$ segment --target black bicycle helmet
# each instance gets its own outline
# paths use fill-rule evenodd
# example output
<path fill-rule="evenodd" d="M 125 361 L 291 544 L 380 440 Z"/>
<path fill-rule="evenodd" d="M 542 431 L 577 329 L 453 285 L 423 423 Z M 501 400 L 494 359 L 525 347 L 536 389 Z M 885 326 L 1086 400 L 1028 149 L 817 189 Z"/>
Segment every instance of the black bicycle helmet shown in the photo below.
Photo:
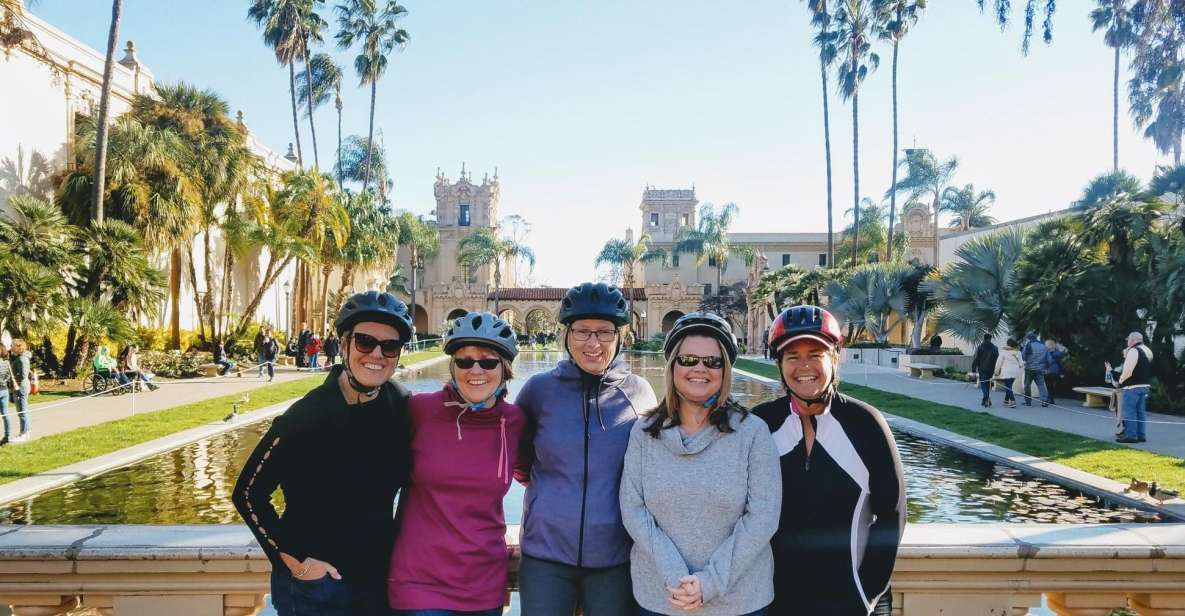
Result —
<path fill-rule="evenodd" d="M 455 320 L 445 336 L 444 351 L 450 356 L 463 346 L 474 345 L 490 348 L 512 362 L 518 354 L 517 339 L 513 330 L 508 323 L 489 312 L 471 312 Z"/>
<path fill-rule="evenodd" d="M 340 310 L 334 326 L 340 336 L 360 322 L 377 322 L 389 324 L 398 331 L 402 341 L 409 342 L 412 330 L 412 321 L 406 305 L 389 293 L 372 290 L 354 295 L 347 300 Z"/>
<path fill-rule="evenodd" d="M 730 364 L 735 362 L 738 352 L 738 343 L 727 320 L 713 313 L 707 312 L 693 312 L 685 315 L 676 320 L 666 337 L 663 348 L 664 355 L 668 360 L 680 341 L 687 336 L 692 334 L 708 336 L 717 340 L 722 344 L 727 353 Z"/>
<path fill-rule="evenodd" d="M 570 288 L 562 299 L 558 317 L 559 322 L 567 326 L 579 319 L 601 319 L 610 321 L 619 327 L 625 326 L 629 321 L 628 307 L 624 296 L 619 288 L 602 283 L 587 282 Z"/>

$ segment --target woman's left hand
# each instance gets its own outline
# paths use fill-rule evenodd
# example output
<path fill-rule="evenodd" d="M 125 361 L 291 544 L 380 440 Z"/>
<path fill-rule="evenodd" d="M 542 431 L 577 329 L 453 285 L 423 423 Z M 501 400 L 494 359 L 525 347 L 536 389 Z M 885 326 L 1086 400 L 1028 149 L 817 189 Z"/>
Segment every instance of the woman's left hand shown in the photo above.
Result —
<path fill-rule="evenodd" d="M 680 609 L 690 612 L 696 610 L 703 605 L 702 593 L 702 589 L 699 578 L 694 575 L 688 575 L 680 579 L 680 587 L 672 589 L 668 587 L 667 590 L 672 594 L 668 600 L 671 605 Z"/>

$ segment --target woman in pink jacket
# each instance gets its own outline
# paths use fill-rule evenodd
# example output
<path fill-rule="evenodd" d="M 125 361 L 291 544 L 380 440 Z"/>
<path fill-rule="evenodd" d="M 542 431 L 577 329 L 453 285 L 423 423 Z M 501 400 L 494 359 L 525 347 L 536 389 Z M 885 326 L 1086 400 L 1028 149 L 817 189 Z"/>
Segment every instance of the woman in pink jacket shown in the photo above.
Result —
<path fill-rule="evenodd" d="M 502 502 L 509 488 L 521 439 L 527 424 L 522 409 L 504 400 L 512 363 L 518 352 L 515 335 L 508 323 L 487 312 L 473 312 L 455 321 L 446 338 L 444 350 L 450 357 L 450 380 L 440 392 L 413 395 L 409 408 L 413 473 L 408 486 L 401 493 L 396 517 L 397 533 L 389 569 L 388 592 L 390 607 L 403 616 L 501 615 L 507 589 L 509 560 L 505 538 L 506 527 Z"/>

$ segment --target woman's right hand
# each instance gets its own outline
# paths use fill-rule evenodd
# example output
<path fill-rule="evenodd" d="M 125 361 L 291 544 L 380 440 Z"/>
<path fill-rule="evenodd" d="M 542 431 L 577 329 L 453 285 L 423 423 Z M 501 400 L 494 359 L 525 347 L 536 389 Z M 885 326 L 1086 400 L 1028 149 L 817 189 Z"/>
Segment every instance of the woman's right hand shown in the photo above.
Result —
<path fill-rule="evenodd" d="M 341 576 L 335 567 L 328 563 L 308 556 L 304 561 L 299 561 L 295 558 L 285 553 L 281 553 L 281 558 L 295 579 L 306 581 L 316 580 L 328 575 L 336 580 L 342 580 Z"/>

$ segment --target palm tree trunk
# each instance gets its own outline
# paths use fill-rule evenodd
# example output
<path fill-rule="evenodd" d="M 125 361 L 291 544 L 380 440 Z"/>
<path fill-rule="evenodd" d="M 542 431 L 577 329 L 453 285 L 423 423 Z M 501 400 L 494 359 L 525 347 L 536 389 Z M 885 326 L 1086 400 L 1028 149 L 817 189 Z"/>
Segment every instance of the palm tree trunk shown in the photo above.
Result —
<path fill-rule="evenodd" d="M 322 269 L 321 310 L 321 317 L 320 321 L 317 325 L 317 330 L 323 337 L 326 332 L 326 328 L 328 301 L 328 282 L 332 269 L 332 264 L 323 264 Z M 345 285 L 345 278 L 343 274 L 342 283 L 343 289 Z"/>
<path fill-rule="evenodd" d="M 169 280 L 171 309 L 170 314 L 170 350 L 180 350 L 179 311 L 182 269 L 181 260 L 181 251 L 179 246 L 173 248 L 170 255 L 170 271 Z"/>
<path fill-rule="evenodd" d="M 500 259 L 495 258 L 494 263 L 495 301 L 495 307 L 494 311 L 495 315 L 499 315 L 500 311 L 500 285 L 501 281 L 500 266 Z"/>
<path fill-rule="evenodd" d="M 106 156 L 107 152 L 109 103 L 115 51 L 122 14 L 122 0 L 112 0 L 112 18 L 110 26 L 108 44 L 105 62 L 97 125 L 95 166 L 93 177 L 92 218 L 94 224 L 102 224 L 104 219 L 104 206 L 103 202 L 105 187 Z"/>
<path fill-rule="evenodd" d="M 892 165 L 890 192 L 890 207 L 889 224 L 887 236 L 888 241 L 887 252 L 887 262 L 893 262 L 893 242 L 895 218 L 895 213 L 897 174 L 898 169 L 897 160 L 899 132 L 898 127 L 898 104 L 897 100 L 898 84 L 897 77 L 899 41 L 894 40 L 893 48 L 892 71 L 892 106 L 893 140 Z M 901 10 L 899 5 L 897 18 L 900 24 Z"/>
<path fill-rule="evenodd" d="M 829 106 L 828 83 L 826 65 L 820 58 L 820 66 L 822 81 L 825 149 L 826 175 L 827 205 L 827 226 L 828 230 L 827 241 L 827 268 L 835 267 L 834 257 L 833 234 L 833 211 L 832 168 L 829 123 Z"/>
<path fill-rule="evenodd" d="M 373 149 L 374 123 L 375 110 L 377 91 L 377 79 L 371 81 L 371 93 L 368 136 L 366 162 L 365 161 L 363 192 L 366 191 L 369 185 L 371 173 L 371 160 Z"/>
<path fill-rule="evenodd" d="M 298 167 L 303 169 L 303 157 L 299 129 L 298 112 L 296 98 L 295 75 L 294 63 L 291 61 L 288 63 L 290 72 L 290 93 L 294 130 Z"/>
<path fill-rule="evenodd" d="M 1119 121 L 1119 87 L 1120 65 L 1120 48 L 1117 44 L 1114 50 L 1113 87 L 1113 172 L 1119 172 L 1119 135 L 1118 131 Z"/>
<path fill-rule="evenodd" d="M 715 290 L 717 309 L 717 313 L 722 315 L 722 299 L 721 295 L 722 273 L 720 257 L 717 261 L 717 282 Z"/>
<path fill-rule="evenodd" d="M 335 104 L 337 112 L 337 140 L 336 165 L 338 172 L 339 189 L 344 186 L 344 179 L 340 156 L 342 147 L 342 101 L 339 92 L 336 98 Z"/>
<path fill-rule="evenodd" d="M 214 295 L 212 265 L 212 248 L 210 238 L 210 230 L 208 226 L 203 235 L 203 253 L 204 275 L 207 291 L 206 296 L 202 302 L 206 319 L 208 323 L 212 339 L 217 342 L 215 331 L 215 320 L 213 308 L 213 301 Z"/>
<path fill-rule="evenodd" d="M 355 267 L 353 263 L 346 263 L 343 268 L 340 284 L 335 307 L 335 312 L 339 310 L 344 300 L 346 291 L 353 285 Z"/>
<path fill-rule="evenodd" d="M 192 257 L 188 260 L 188 272 L 191 285 L 191 289 L 193 293 L 199 328 L 199 338 L 203 343 L 206 342 L 204 304 L 204 299 L 198 294 L 196 269 Z"/>
<path fill-rule="evenodd" d="M 304 54 L 306 82 L 308 86 L 306 94 L 308 109 L 308 114 L 314 158 L 314 169 L 319 170 L 319 156 L 318 152 L 314 118 L 314 105 L 312 95 L 313 84 L 310 63 L 306 41 Z"/>
<path fill-rule="evenodd" d="M 854 239 L 852 259 L 852 266 L 856 265 L 858 261 L 861 219 L 859 206 L 860 200 L 859 182 L 858 145 L 858 91 L 852 95 L 853 151 L 853 172 L 854 194 Z"/>

